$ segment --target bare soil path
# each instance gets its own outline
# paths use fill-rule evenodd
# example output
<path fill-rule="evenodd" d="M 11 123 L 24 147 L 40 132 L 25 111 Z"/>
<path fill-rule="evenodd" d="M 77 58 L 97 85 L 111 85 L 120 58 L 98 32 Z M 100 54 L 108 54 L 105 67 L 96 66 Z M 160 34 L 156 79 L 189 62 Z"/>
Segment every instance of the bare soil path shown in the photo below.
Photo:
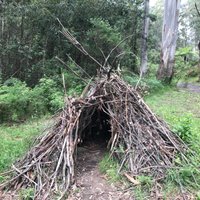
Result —
<path fill-rule="evenodd" d="M 90 144 L 90 146 L 84 147 L 80 147 L 79 150 L 78 160 L 77 161 L 78 165 L 76 171 L 77 175 L 77 179 L 76 183 L 77 187 L 74 191 L 74 192 L 69 199 L 70 200 L 125 200 L 132 200 L 134 199 L 130 193 L 131 192 L 121 188 L 121 186 L 112 184 L 106 179 L 105 175 L 101 174 L 98 166 L 105 152 L 105 148 L 104 148 L 98 144 Z"/>
<path fill-rule="evenodd" d="M 196 83 L 190 83 L 184 82 L 182 83 L 178 83 L 177 86 L 178 88 L 185 89 L 191 92 L 193 92 L 200 93 L 200 84 Z"/>

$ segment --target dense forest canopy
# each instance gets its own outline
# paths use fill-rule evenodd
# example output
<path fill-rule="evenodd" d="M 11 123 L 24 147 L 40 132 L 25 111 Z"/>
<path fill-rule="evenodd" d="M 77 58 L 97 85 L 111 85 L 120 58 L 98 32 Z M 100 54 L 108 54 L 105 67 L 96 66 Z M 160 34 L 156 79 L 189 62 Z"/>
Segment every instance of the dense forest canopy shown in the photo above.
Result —
<path fill-rule="evenodd" d="M 1 56 L 1 72 L 2 80 L 4 81 L 11 77 L 15 77 L 27 82 L 30 85 L 35 85 L 41 77 L 45 75 L 49 76 L 59 74 L 62 68 L 54 58 L 58 56 L 67 61 L 66 54 L 70 54 L 70 56 L 85 68 L 90 74 L 94 74 L 96 70 L 94 63 L 90 63 L 84 56 L 71 46 L 59 32 L 61 28 L 56 18 L 59 18 L 63 25 L 68 28 L 81 43 L 99 60 L 103 60 L 101 51 L 106 55 L 110 49 L 126 36 L 133 34 L 133 37 L 120 47 L 124 50 L 133 52 L 133 55 L 129 55 L 128 59 L 124 59 L 125 65 L 129 66 L 133 72 L 136 67 L 136 62 L 138 54 L 138 48 L 141 30 L 141 20 L 143 12 L 143 1 L 110 1 L 88 0 L 83 1 L 79 0 L 72 1 L 68 0 L 62 1 L 48 1 L 38 0 L 36 1 L 4 1 L 1 4 Z"/>
<path fill-rule="evenodd" d="M 92 75 L 96 73 L 96 66 L 85 57 L 72 46 L 65 39 L 59 32 L 61 28 L 57 20 L 58 17 L 63 25 L 69 29 L 74 35 L 92 54 L 97 60 L 102 61 L 109 51 L 120 41 L 128 35 L 133 35 L 129 39 L 118 48 L 115 56 L 123 51 L 127 52 L 120 59 L 116 59 L 114 64 L 120 61 L 121 65 L 138 74 L 139 61 L 141 54 L 141 42 L 143 27 L 143 19 L 145 15 L 145 1 L 141 0 L 106 1 L 100 0 L 73 0 L 51 0 L 45 1 L 41 0 L 27 1 L 4 1 L 0 3 L 1 17 L 0 24 L 1 28 L 0 37 L 0 53 L 1 79 L 3 82 L 12 77 L 15 77 L 23 81 L 26 81 L 28 85 L 33 86 L 45 75 L 50 76 L 59 75 L 63 68 L 55 59 L 55 55 L 61 57 L 64 61 L 69 62 L 68 54 L 79 64 Z M 200 25 L 197 13 L 195 9 L 195 1 L 191 0 L 182 5 L 180 20 L 179 38 L 178 47 L 181 48 L 190 47 L 195 48 L 195 44 L 198 40 L 199 30 Z M 148 15 L 150 22 L 148 42 L 148 53 L 150 57 L 150 63 L 159 64 L 159 52 L 156 59 L 153 54 L 160 51 L 163 2 L 158 0 L 151 9 Z"/>
<path fill-rule="evenodd" d="M 67 91 L 72 94 L 71 90 L 80 91 L 84 87 L 84 83 L 66 68 L 66 65 L 85 79 L 89 78 L 84 71 L 91 77 L 95 77 L 97 73 L 98 65 L 75 48 L 61 33 L 62 27 L 58 19 L 97 61 L 103 64 L 106 57 L 113 48 L 120 43 L 110 57 L 109 63 L 115 70 L 119 70 L 125 77 L 125 79 L 134 84 L 138 83 L 139 76 L 144 76 L 143 82 L 145 86 L 156 88 L 159 83 L 156 79 L 158 69 L 162 60 L 162 45 L 163 38 L 168 34 L 163 31 L 164 23 L 171 21 L 168 19 L 163 19 L 165 12 L 168 17 L 167 12 L 171 10 L 177 11 L 175 3 L 173 9 L 167 7 L 162 0 L 78 0 L 2 0 L 0 4 L 0 79 L 2 94 L 8 94 L 1 97 L 2 106 L 1 110 L 6 110 L 8 103 L 14 101 L 9 94 L 14 95 L 11 89 L 6 86 L 17 85 L 23 85 L 23 87 L 28 87 L 26 91 L 33 91 L 31 98 L 30 92 L 25 95 L 30 103 L 38 95 L 51 102 L 51 106 L 47 103 L 50 110 L 54 110 L 60 106 L 63 92 L 63 78 L 64 76 Z M 174 45 L 172 49 L 176 49 L 176 53 L 171 58 L 172 65 L 167 83 L 175 82 L 181 78 L 185 78 L 191 75 L 197 76 L 200 70 L 198 68 L 199 56 L 198 45 L 200 29 L 200 17 L 197 10 L 200 9 L 200 2 L 193 0 L 184 0 L 180 5 L 180 11 L 175 22 L 175 29 L 177 33 L 177 41 L 172 38 Z M 58 61 L 57 57 L 66 63 L 65 65 Z M 165 77 L 166 70 L 161 71 Z M 163 78 L 157 78 L 166 83 Z M 31 112 L 36 109 L 31 108 Z M 13 90 L 17 90 L 17 86 Z M 13 109 L 12 105 L 9 109 Z M 21 99 L 13 97 L 15 99 Z"/>

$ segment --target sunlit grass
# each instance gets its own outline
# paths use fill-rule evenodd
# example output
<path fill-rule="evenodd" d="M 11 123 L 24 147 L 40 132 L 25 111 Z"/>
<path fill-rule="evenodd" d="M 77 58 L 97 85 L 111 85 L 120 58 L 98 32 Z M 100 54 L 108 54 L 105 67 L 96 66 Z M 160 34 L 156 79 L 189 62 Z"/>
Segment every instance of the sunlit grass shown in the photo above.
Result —
<path fill-rule="evenodd" d="M 162 119 L 166 120 L 171 126 L 176 125 L 177 121 L 177 118 L 181 118 L 187 116 L 191 118 L 191 122 L 192 124 L 191 128 L 194 133 L 200 135 L 200 93 L 193 93 L 185 91 L 179 91 L 171 89 L 164 93 L 160 94 L 158 93 L 148 97 L 145 99 L 147 103 L 155 113 L 159 115 Z"/>
<path fill-rule="evenodd" d="M 44 128 L 47 121 L 46 117 L 41 119 L 39 120 L 30 121 L 23 124 L 17 125 L 7 126 L 9 125 L 1 125 L 0 128 L 0 172 L 1 172 L 6 169 L 9 168 L 14 161 L 24 155 L 25 153 L 30 147 L 37 135 L 38 136 L 41 132 L 43 128 Z"/>
<path fill-rule="evenodd" d="M 174 89 L 171 89 L 163 93 L 157 93 L 150 96 L 146 97 L 146 101 L 153 111 L 168 123 L 172 129 L 182 126 L 189 126 L 183 122 L 187 123 L 186 118 L 190 120 L 189 132 L 190 136 L 190 140 L 188 144 L 196 153 L 190 158 L 193 164 L 189 163 L 180 168 L 180 170 L 174 171 L 169 172 L 168 176 L 169 180 L 166 180 L 165 184 L 163 187 L 164 197 L 166 194 L 166 200 L 168 196 L 176 195 L 179 190 L 179 183 L 177 186 L 177 181 L 181 183 L 188 190 L 192 192 L 193 196 L 197 199 L 199 199 L 199 193 L 200 191 L 196 188 L 199 188 L 200 180 L 199 164 L 200 154 L 200 97 L 200 93 L 194 93 L 186 91 L 178 91 Z"/>

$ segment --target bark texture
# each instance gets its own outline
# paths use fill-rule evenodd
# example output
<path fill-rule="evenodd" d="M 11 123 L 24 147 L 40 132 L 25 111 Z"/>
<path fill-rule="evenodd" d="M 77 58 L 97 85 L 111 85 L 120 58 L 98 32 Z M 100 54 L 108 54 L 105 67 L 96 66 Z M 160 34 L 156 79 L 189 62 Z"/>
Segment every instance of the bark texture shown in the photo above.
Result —
<path fill-rule="evenodd" d="M 142 36 L 141 53 L 141 61 L 140 72 L 141 76 L 143 76 L 147 73 L 148 69 L 148 65 L 146 64 L 148 64 L 147 51 L 147 41 L 149 29 L 149 0 L 145 0 L 144 3 L 145 4 L 144 7 L 144 14 L 143 31 Z"/>
<path fill-rule="evenodd" d="M 158 79 L 166 83 L 170 83 L 172 79 L 173 75 L 173 71 L 175 60 L 175 54 L 177 37 L 178 29 L 178 21 L 180 5 L 180 0 L 165 0 L 164 18 L 163 21 L 162 39 L 161 52 L 161 62 L 157 72 L 157 79 Z"/>
<path fill-rule="evenodd" d="M 198 66 L 199 78 L 198 82 L 200 82 L 200 41 L 198 41 L 198 45 L 199 55 L 199 61 Z"/>

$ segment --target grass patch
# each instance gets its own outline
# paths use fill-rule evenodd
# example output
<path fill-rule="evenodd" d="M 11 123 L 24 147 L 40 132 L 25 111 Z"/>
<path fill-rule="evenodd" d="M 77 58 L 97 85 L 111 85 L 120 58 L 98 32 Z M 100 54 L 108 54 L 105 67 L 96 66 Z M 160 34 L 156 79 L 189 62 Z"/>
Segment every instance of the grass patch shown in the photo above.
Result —
<path fill-rule="evenodd" d="M 200 136 L 199 129 L 200 131 L 200 94 L 196 93 L 192 93 L 185 91 L 177 91 L 173 89 L 169 89 L 171 90 L 167 90 L 167 92 L 163 93 L 157 93 L 153 95 L 149 96 L 148 95 L 145 99 L 147 103 L 155 113 L 159 115 L 162 119 L 166 120 L 171 126 L 172 127 L 180 122 L 183 118 L 188 118 L 188 116 L 191 120 L 191 131 L 192 133 Z"/>
<path fill-rule="evenodd" d="M 147 103 L 157 115 L 159 115 L 162 119 L 166 120 L 174 131 L 189 145 L 191 149 L 195 151 L 195 154 L 189 157 L 190 159 L 190 164 L 184 164 L 180 169 L 174 170 L 169 171 L 165 182 L 163 188 L 163 193 L 166 198 L 172 194 L 180 192 L 179 189 L 180 185 L 195 195 L 196 198 L 198 199 L 200 184 L 200 173 L 199 169 L 200 151 L 200 131 L 200 93 L 192 93 L 184 90 L 180 91 L 170 88 L 166 92 L 156 93 L 154 95 L 148 96 L 145 99 Z"/>
<path fill-rule="evenodd" d="M 100 172 L 107 175 L 109 180 L 112 182 L 119 182 L 122 178 L 122 176 L 118 173 L 119 165 L 116 160 L 115 161 L 112 157 L 111 159 L 108 153 L 107 153 L 100 162 L 99 164 L 99 168 Z"/>
<path fill-rule="evenodd" d="M 28 188 L 24 189 L 21 189 L 20 193 L 19 191 L 19 196 L 21 200 L 33 200 L 34 198 L 34 194 L 35 196 L 34 192 L 34 188 Z"/>
<path fill-rule="evenodd" d="M 47 122 L 47 117 L 41 119 L 27 122 L 23 124 L 17 125 L 7 126 L 9 125 L 1 125 L 0 128 L 0 139 L 1 137 L 0 144 L 0 172 L 4 171 L 6 169 L 15 161 L 23 155 L 30 147 L 33 141 L 36 137 L 41 132 L 45 125 L 45 119 Z M 0 181 L 4 178 L 0 177 Z"/>
<path fill-rule="evenodd" d="M 185 91 L 179 91 L 172 89 L 167 91 L 164 93 L 157 93 L 151 96 L 146 97 L 145 99 L 147 103 L 152 109 L 155 113 L 168 122 L 171 127 L 192 149 L 196 151 L 200 158 L 200 131 L 199 133 L 200 127 L 200 93 L 193 93 Z"/>

